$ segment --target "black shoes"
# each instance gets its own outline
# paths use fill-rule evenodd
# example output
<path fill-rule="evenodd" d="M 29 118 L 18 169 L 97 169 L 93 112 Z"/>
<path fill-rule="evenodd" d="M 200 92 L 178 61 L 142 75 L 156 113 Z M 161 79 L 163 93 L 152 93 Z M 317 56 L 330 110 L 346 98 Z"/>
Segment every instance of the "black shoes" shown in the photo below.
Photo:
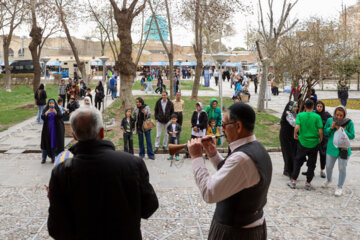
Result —
<path fill-rule="evenodd" d="M 44 164 L 46 161 L 44 158 L 41 162 L 41 164 Z"/>
<path fill-rule="evenodd" d="M 157 147 L 155 147 L 154 152 L 156 155 L 158 152 L 159 148 Z"/>

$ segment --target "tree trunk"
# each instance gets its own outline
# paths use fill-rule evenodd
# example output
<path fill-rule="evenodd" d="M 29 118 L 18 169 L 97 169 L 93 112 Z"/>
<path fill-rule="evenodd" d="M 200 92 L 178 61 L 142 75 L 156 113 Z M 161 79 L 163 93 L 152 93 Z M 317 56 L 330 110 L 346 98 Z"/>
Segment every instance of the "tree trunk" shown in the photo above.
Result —
<path fill-rule="evenodd" d="M 120 53 L 118 57 L 117 65 L 119 69 L 121 82 L 120 83 L 120 99 L 122 100 L 121 109 L 131 108 L 134 106 L 133 99 L 132 91 L 131 91 L 136 75 L 136 66 L 132 60 L 132 47 L 131 28 L 132 22 L 127 16 L 127 12 L 121 12 L 121 14 L 116 16 L 123 24 L 118 24 L 118 37 L 121 43 L 120 46 Z"/>
<path fill-rule="evenodd" d="M 257 107 L 257 111 L 262 112 L 264 111 L 264 101 L 266 92 L 267 82 L 267 77 L 268 67 L 266 63 L 262 62 L 263 66 L 263 69 L 260 84 L 260 89 L 258 99 Z"/>
<path fill-rule="evenodd" d="M 74 56 L 78 67 L 81 73 L 82 79 L 87 83 L 88 83 L 88 79 L 84 62 L 81 62 L 79 56 L 78 51 L 71 37 L 69 30 L 62 14 L 60 14 L 60 19 L 61 21 L 66 34 L 67 38 L 72 50 Z"/>
<path fill-rule="evenodd" d="M 11 40 L 6 36 L 4 36 L 3 39 L 3 48 L 4 56 L 5 74 L 5 87 L 7 92 L 11 92 L 11 72 L 9 64 L 9 44 Z"/>
<path fill-rule="evenodd" d="M 38 51 L 38 47 L 41 43 L 42 39 L 42 35 L 41 32 L 42 32 L 41 28 L 37 27 L 36 22 L 35 25 L 32 26 L 32 31 L 31 29 L 30 35 L 32 38 L 32 40 L 29 46 L 29 47 L 32 57 L 34 69 L 33 89 L 34 92 L 34 94 L 37 89 L 40 83 L 41 75 L 41 69 L 39 59 Z"/>
<path fill-rule="evenodd" d="M 202 58 L 197 58 L 197 64 L 195 70 L 195 77 L 193 86 L 191 99 L 193 100 L 197 100 L 198 98 L 198 93 L 200 81 L 201 76 L 203 68 L 202 69 L 203 61 L 202 63 Z"/>
<path fill-rule="evenodd" d="M 357 78 L 357 91 L 359 91 L 360 89 L 360 74 L 358 71 Z"/>
<path fill-rule="evenodd" d="M 173 57 L 174 58 L 172 54 L 170 55 L 172 56 L 168 56 L 169 62 L 169 76 L 168 74 L 170 81 L 170 89 L 169 87 L 170 91 L 170 99 L 173 99 L 174 97 L 174 86 L 173 82 L 174 74 L 173 75 L 174 69 L 174 61 Z M 180 80 L 181 82 L 181 79 Z"/>

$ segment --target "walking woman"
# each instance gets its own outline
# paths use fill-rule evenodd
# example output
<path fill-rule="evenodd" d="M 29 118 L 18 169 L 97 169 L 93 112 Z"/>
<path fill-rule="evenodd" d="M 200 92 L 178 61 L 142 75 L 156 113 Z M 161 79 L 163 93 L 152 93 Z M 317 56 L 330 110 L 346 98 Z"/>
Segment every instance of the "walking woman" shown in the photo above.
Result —
<path fill-rule="evenodd" d="M 323 187 L 328 187 L 332 180 L 332 174 L 333 170 L 336 160 L 338 160 L 339 177 L 338 182 L 337 188 L 335 192 L 335 196 L 342 196 L 342 188 L 345 181 L 346 175 L 346 170 L 347 164 L 350 158 L 351 152 L 351 148 L 338 148 L 333 144 L 334 134 L 339 128 L 342 128 L 350 140 L 354 139 L 355 135 L 354 124 L 350 119 L 346 118 L 347 114 L 346 108 L 341 105 L 336 107 L 334 112 L 334 116 L 328 119 L 324 128 L 324 135 L 328 137 L 328 141 L 326 153 L 326 168 L 327 180 L 324 182 Z"/>
<path fill-rule="evenodd" d="M 294 139 L 294 130 L 296 118 L 298 110 L 298 102 L 290 101 L 285 107 L 281 118 L 280 127 L 281 125 L 279 139 L 280 137 L 281 148 L 284 161 L 284 166 L 283 175 L 290 176 L 293 170 L 294 161 L 297 148 L 297 140 Z"/>
<path fill-rule="evenodd" d="M 101 104 L 105 95 L 104 94 L 104 88 L 101 81 L 98 81 L 98 83 L 95 89 L 95 108 L 97 108 L 100 112 Z"/>
<path fill-rule="evenodd" d="M 146 142 L 147 146 L 147 154 L 149 159 L 154 160 L 155 160 L 155 156 L 152 148 L 151 135 L 151 129 L 145 131 L 143 127 L 143 124 L 146 119 L 150 119 L 151 117 L 151 112 L 150 107 L 145 104 L 143 99 L 141 97 L 137 97 L 139 98 L 136 98 L 136 106 L 133 113 L 133 118 L 135 119 L 136 125 L 136 130 L 138 135 L 139 149 L 139 156 L 144 159 L 145 155 L 144 136 L 145 135 Z"/>
<path fill-rule="evenodd" d="M 321 178 L 325 178 L 326 176 L 325 172 L 326 158 L 326 150 L 328 141 L 328 137 L 324 135 L 322 141 L 319 145 L 320 165 L 321 169 L 320 170 L 320 174 Z M 321 117 L 323 125 L 324 126 L 329 118 L 331 118 L 331 114 L 326 111 L 325 110 L 325 104 L 321 101 L 317 101 L 315 114 L 316 112 Z"/>
<path fill-rule="evenodd" d="M 51 159 L 52 163 L 54 163 L 55 157 L 64 150 L 64 124 L 62 118 L 63 116 L 54 98 L 50 98 L 48 102 L 41 116 L 41 117 L 44 122 L 42 130 L 41 139 L 42 159 L 41 163 L 44 164 L 48 155 Z"/>
<path fill-rule="evenodd" d="M 46 106 L 46 101 L 47 95 L 43 84 L 40 84 L 39 88 L 36 91 L 34 95 L 35 100 L 38 108 L 37 118 L 36 121 L 41 124 L 43 123 L 43 120 L 41 118 L 42 113 Z"/>

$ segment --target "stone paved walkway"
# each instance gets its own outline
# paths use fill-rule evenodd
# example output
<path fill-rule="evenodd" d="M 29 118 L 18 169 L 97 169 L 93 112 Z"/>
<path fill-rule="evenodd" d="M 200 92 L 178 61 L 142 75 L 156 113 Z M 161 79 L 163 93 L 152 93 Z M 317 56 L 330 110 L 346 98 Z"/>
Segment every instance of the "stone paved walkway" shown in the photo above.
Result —
<path fill-rule="evenodd" d="M 357 176 L 360 169 L 360 152 L 355 152 L 349 163 L 344 195 L 340 197 L 334 197 L 335 183 L 328 189 L 319 188 L 324 179 L 320 179 L 317 168 L 313 183 L 315 190 L 310 192 L 303 189 L 303 185 L 305 180 L 304 176 L 300 176 L 297 190 L 291 190 L 286 186 L 287 178 L 282 175 L 282 159 L 280 153 L 271 153 L 274 171 L 265 212 L 269 239 L 360 239 L 360 180 Z M 214 210 L 214 204 L 206 204 L 202 199 L 192 177 L 191 166 L 191 160 L 186 160 L 171 168 L 166 155 L 158 155 L 155 161 L 145 160 L 150 174 L 150 180 L 156 190 L 161 206 L 149 220 L 142 220 L 142 227 L 143 239 L 153 240 L 158 239 L 180 240 L 189 239 L 206 239 Z M 43 185 L 48 183 L 52 167 L 50 163 L 40 165 L 40 154 L 0 154 L 0 239 L 49 239 L 46 225 L 48 202 Z M 337 165 L 334 171 L 334 182 L 337 182 Z M 207 160 L 206 164 L 211 172 L 215 171 Z"/>

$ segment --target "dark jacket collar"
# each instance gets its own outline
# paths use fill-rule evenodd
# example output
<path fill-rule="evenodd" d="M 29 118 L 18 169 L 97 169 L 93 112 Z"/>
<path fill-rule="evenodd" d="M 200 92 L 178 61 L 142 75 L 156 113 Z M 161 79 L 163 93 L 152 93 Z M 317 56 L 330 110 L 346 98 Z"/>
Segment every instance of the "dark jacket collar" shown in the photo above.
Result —
<path fill-rule="evenodd" d="M 69 149 L 73 154 L 90 153 L 97 152 L 97 151 L 106 149 L 109 150 L 115 150 L 115 147 L 113 143 L 107 140 L 91 140 L 87 141 L 80 141 L 74 145 Z"/>

